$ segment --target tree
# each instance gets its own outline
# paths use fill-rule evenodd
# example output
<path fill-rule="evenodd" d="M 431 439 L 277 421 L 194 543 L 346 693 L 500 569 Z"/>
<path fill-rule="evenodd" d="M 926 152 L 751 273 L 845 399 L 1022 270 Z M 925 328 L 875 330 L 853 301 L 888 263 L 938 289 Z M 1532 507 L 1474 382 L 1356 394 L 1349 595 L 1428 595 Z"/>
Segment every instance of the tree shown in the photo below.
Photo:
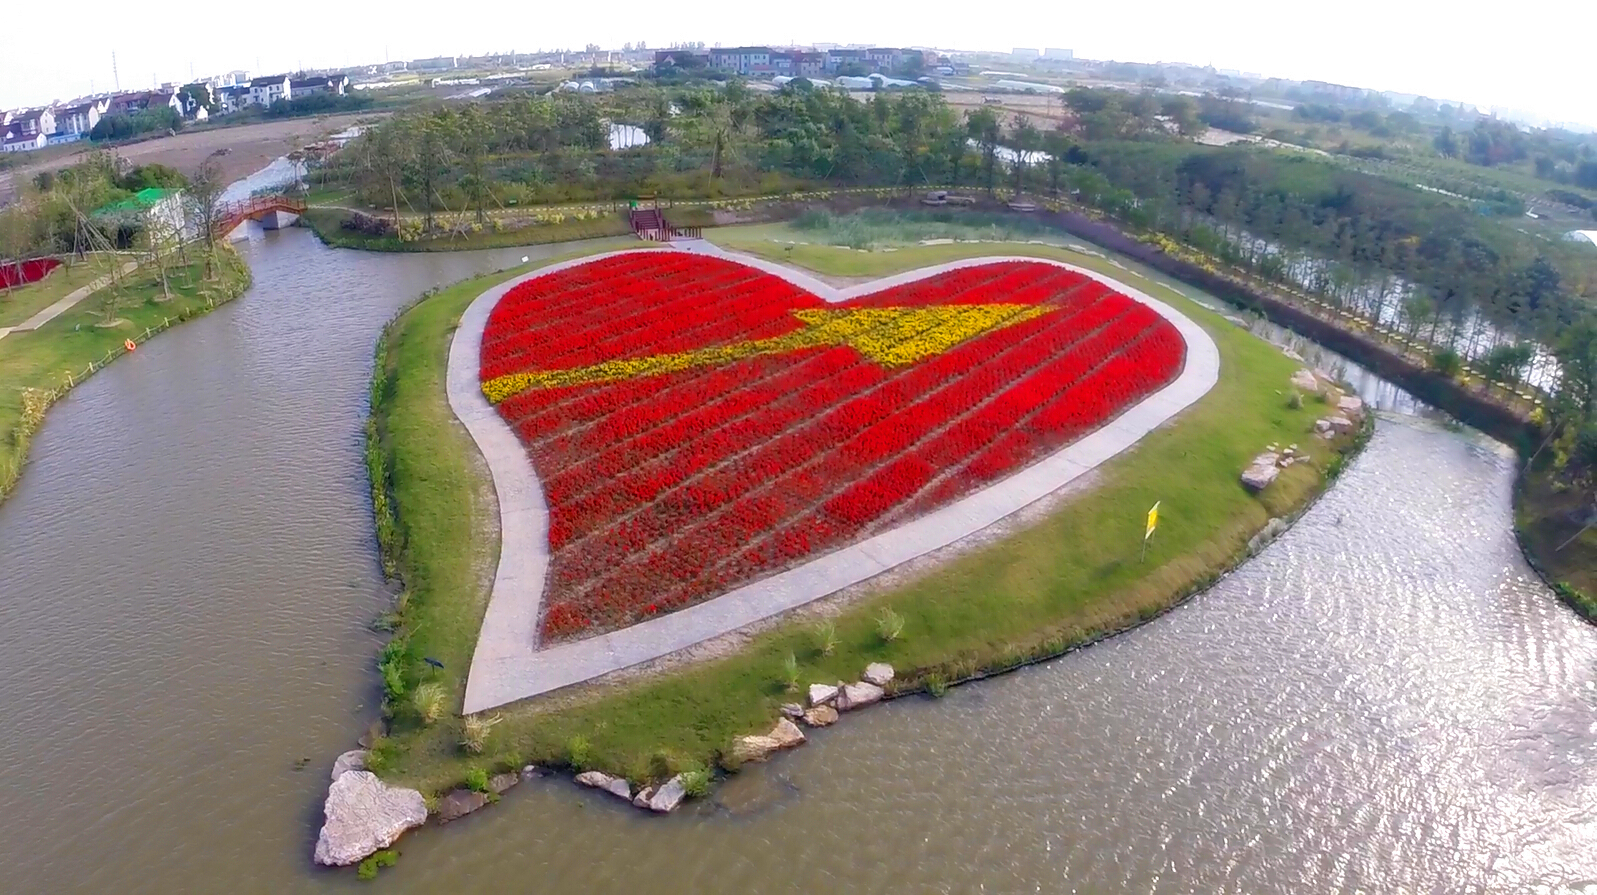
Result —
<path fill-rule="evenodd" d="M 1459 153 L 1459 147 L 1457 139 L 1451 127 L 1443 126 L 1433 140 L 1433 145 L 1437 152 L 1446 158 L 1455 158 Z"/>
<path fill-rule="evenodd" d="M 474 208 L 477 224 L 483 224 L 486 219 L 485 205 L 489 190 L 487 171 L 487 132 L 490 126 L 477 105 L 468 105 L 459 115 L 458 125 L 453 132 L 456 138 L 455 150 L 463 162 L 464 173 L 460 181 L 461 188 Z"/>
<path fill-rule="evenodd" d="M 423 206 L 423 231 L 434 230 L 434 201 L 438 194 L 437 187 L 452 157 L 456 131 L 453 115 L 446 109 L 425 117 L 420 121 L 415 142 L 415 152 L 412 158 L 411 181 L 420 187 Z"/>
<path fill-rule="evenodd" d="M 214 259 L 216 231 L 220 225 L 223 211 L 222 197 L 226 188 L 226 181 L 214 160 L 208 160 L 189 178 L 189 188 L 182 193 L 186 215 L 205 240 L 207 250 L 204 275 L 207 280 L 213 279 L 215 275 L 213 264 Z"/>
<path fill-rule="evenodd" d="M 1431 360 L 1431 366 L 1437 372 L 1450 379 L 1455 377 L 1462 371 L 1462 360 L 1458 352 L 1451 347 L 1443 347 L 1434 351 Z"/>
<path fill-rule="evenodd" d="M 967 132 L 970 138 L 976 142 L 980 151 L 985 187 L 990 197 L 995 193 L 996 162 L 997 150 L 1001 136 L 1000 126 L 996 115 L 990 108 L 980 108 L 967 113 Z"/>
<path fill-rule="evenodd" d="M 1070 138 L 1063 130 L 1054 129 L 1045 132 L 1042 136 L 1042 149 L 1048 156 L 1047 162 L 1050 194 L 1057 196 L 1059 192 L 1059 183 L 1068 153 L 1073 148 Z"/>
<path fill-rule="evenodd" d="M 1033 153 L 1039 149 L 1041 144 L 1041 135 L 1026 115 L 1017 115 L 1012 136 L 1013 149 L 1016 155 L 1014 166 L 1014 190 L 1017 200 L 1024 189 L 1024 177 Z"/>
<path fill-rule="evenodd" d="M 1160 112 L 1174 123 L 1181 135 L 1191 137 L 1200 135 L 1205 128 L 1198 115 L 1197 104 L 1188 96 L 1171 96 L 1162 101 Z"/>
<path fill-rule="evenodd" d="M 1481 368 L 1486 385 L 1499 384 L 1511 387 L 1518 383 L 1524 367 L 1531 361 L 1532 353 L 1530 347 L 1524 344 L 1506 344 L 1495 347 L 1481 359 Z"/>

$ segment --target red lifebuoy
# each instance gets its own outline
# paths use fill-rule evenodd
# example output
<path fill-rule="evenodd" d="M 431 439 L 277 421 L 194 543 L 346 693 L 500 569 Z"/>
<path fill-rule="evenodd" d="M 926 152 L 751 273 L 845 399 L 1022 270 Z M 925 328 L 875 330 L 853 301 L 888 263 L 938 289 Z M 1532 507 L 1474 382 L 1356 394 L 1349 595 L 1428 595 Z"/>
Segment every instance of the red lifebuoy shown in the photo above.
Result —
<path fill-rule="evenodd" d="M 126 339 L 124 343 L 125 348 L 128 352 L 132 352 L 136 350 L 136 343 L 130 339 Z"/>

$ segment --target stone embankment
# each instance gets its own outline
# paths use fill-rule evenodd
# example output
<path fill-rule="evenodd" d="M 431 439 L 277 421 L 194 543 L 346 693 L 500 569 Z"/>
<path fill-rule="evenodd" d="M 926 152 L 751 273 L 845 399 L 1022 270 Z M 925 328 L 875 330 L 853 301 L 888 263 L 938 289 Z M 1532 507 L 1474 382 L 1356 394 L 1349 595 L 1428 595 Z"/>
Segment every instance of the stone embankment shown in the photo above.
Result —
<path fill-rule="evenodd" d="M 354 864 L 393 844 L 405 831 L 423 825 L 430 816 L 426 801 L 418 790 L 388 786 L 366 769 L 367 751 L 353 750 L 337 757 L 324 809 L 325 819 L 313 854 L 316 863 L 338 867 Z M 895 670 L 886 663 L 871 663 L 858 681 L 810 685 L 806 706 L 795 703 L 782 706 L 782 716 L 768 733 L 740 737 L 733 743 L 729 758 L 731 766 L 766 760 L 778 752 L 805 744 L 807 737 L 796 721 L 814 729 L 835 724 L 842 714 L 882 701 Z M 574 776 L 577 784 L 606 792 L 643 810 L 664 814 L 674 811 L 689 798 L 687 775 L 681 774 L 634 789 L 628 779 L 589 769 Z M 487 778 L 487 791 L 459 788 L 440 797 L 431 815 L 440 824 L 450 823 L 496 802 L 498 796 L 519 783 L 550 772 L 529 764 L 518 773 L 504 773 Z"/>
<path fill-rule="evenodd" d="M 1316 395 L 1330 407 L 1335 407 L 1334 412 L 1317 420 L 1314 427 L 1315 435 L 1326 440 L 1357 431 L 1366 411 L 1361 398 L 1343 395 L 1328 376 L 1304 368 L 1296 371 L 1289 380 L 1296 392 Z M 1281 470 L 1300 462 L 1308 462 L 1310 458 L 1294 443 L 1283 448 L 1276 444 L 1270 444 L 1251 460 L 1240 476 L 1241 483 L 1252 493 L 1259 493 L 1275 481 Z M 1295 399 L 1302 400 L 1301 394 Z"/>

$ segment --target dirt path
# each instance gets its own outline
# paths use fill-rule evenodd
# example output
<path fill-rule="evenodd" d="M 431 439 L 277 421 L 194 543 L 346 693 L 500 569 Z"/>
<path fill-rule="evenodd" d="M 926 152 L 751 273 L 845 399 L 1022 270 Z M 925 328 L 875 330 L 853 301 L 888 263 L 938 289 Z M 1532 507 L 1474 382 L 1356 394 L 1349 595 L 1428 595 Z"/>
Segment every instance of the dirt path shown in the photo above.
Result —
<path fill-rule="evenodd" d="M 249 175 L 296 148 L 347 128 L 359 120 L 375 117 L 371 112 L 345 115 L 290 119 L 238 126 L 191 131 L 112 148 L 112 152 L 137 164 L 160 163 L 190 174 L 217 151 L 226 150 L 225 154 L 215 156 L 225 180 L 231 182 Z M 22 183 L 41 171 L 61 169 L 77 162 L 82 154 L 92 150 L 86 143 L 81 150 L 65 155 L 56 155 L 9 170 L 0 176 L 0 206 L 10 203 L 15 194 L 15 184 Z"/>

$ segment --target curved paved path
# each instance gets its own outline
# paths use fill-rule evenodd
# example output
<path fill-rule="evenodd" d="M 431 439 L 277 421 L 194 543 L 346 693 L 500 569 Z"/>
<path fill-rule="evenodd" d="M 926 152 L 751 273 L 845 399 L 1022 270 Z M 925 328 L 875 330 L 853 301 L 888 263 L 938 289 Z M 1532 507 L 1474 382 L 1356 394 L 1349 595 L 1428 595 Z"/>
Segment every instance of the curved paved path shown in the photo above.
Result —
<path fill-rule="evenodd" d="M 539 621 L 548 565 L 548 510 L 541 485 L 520 441 L 481 393 L 478 376 L 482 336 L 490 311 L 507 291 L 525 280 L 622 252 L 598 254 L 546 267 L 486 291 L 467 308 L 452 343 L 448 367 L 448 397 L 453 410 L 471 433 L 489 465 L 500 508 L 502 541 L 498 568 L 469 673 L 463 711 L 473 713 L 548 692 L 663 656 L 821 598 L 975 533 L 1073 481 L 1120 452 L 1206 394 L 1218 380 L 1219 352 L 1203 328 L 1169 305 L 1096 272 L 1052 260 L 1019 256 L 992 256 L 949 262 L 841 290 L 775 262 L 734 253 L 696 239 L 674 249 L 718 255 L 774 274 L 833 303 L 959 268 L 1002 261 L 1038 262 L 1066 268 L 1094 278 L 1151 307 L 1178 328 L 1187 344 L 1186 366 L 1177 379 L 1098 430 L 1017 473 L 930 514 L 787 571 L 765 578 L 688 608 L 611 633 L 539 650 Z"/>
<path fill-rule="evenodd" d="M 114 275 L 107 273 L 68 294 L 61 299 L 41 310 L 22 322 L 10 327 L 0 328 L 0 339 L 14 332 L 35 331 L 64 313 L 83 300 L 112 282 Z M 138 267 L 139 262 L 135 260 L 124 263 L 118 271 L 119 275 L 126 276 Z"/>

